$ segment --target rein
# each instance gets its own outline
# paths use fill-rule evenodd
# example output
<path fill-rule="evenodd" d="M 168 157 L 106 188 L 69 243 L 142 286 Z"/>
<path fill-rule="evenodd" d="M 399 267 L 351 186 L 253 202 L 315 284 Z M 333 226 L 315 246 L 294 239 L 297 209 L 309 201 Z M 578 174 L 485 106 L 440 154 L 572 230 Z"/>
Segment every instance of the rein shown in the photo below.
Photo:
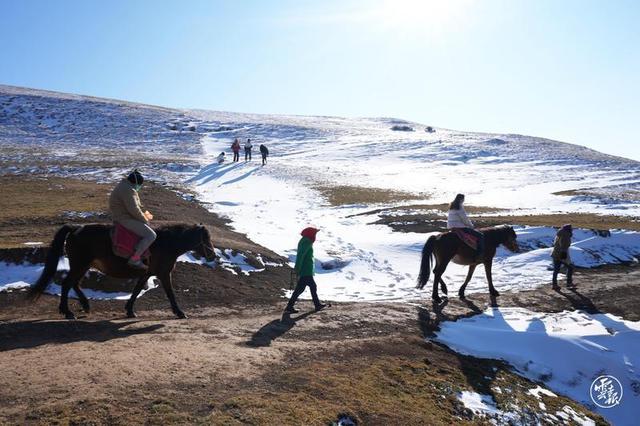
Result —
<path fill-rule="evenodd" d="M 210 241 L 207 242 L 205 241 L 204 232 L 202 232 L 200 238 L 200 243 L 205 250 L 205 254 L 208 250 L 215 259 L 215 252 L 213 246 L 212 246 Z"/>

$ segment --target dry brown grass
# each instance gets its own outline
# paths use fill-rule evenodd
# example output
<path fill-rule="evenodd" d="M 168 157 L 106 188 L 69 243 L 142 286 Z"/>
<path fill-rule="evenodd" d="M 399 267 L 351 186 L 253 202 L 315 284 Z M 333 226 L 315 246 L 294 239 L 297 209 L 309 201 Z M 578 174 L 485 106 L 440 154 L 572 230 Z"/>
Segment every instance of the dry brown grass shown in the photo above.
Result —
<path fill-rule="evenodd" d="M 640 202 L 640 190 L 634 189 L 629 189 L 621 191 L 617 191 L 614 195 L 609 195 L 606 191 L 608 187 L 602 188 L 586 188 L 567 190 L 554 192 L 553 195 L 576 197 L 581 196 L 610 198 L 631 202 Z"/>
<path fill-rule="evenodd" d="M 434 216 L 445 217 L 449 209 L 449 205 L 445 203 L 439 204 L 415 204 L 378 209 L 372 210 L 357 214 L 356 216 L 376 214 L 384 212 L 411 211 L 411 214 L 424 215 L 428 214 Z M 496 213 L 507 210 L 499 208 L 482 206 L 465 205 L 465 210 L 471 214 L 481 214 Z"/>
<path fill-rule="evenodd" d="M 0 199 L 0 248 L 24 247 L 24 242 L 35 241 L 48 243 L 52 237 L 55 229 L 66 222 L 71 221 L 86 222 L 87 220 L 65 216 L 69 212 L 93 212 L 103 216 L 106 212 L 108 196 L 111 189 L 108 185 L 98 184 L 94 182 L 68 178 L 46 178 L 3 176 L 0 180 L 0 185 L 2 192 Z M 104 220 L 98 216 L 94 216 L 92 221 Z"/>
<path fill-rule="evenodd" d="M 416 200 L 426 197 L 424 194 L 416 194 L 407 192 L 376 188 L 369 188 L 353 186 L 346 186 L 317 186 L 316 188 L 321 194 L 332 206 L 339 206 L 357 204 L 380 204 Z"/>
<path fill-rule="evenodd" d="M 570 223 L 577 228 L 600 230 L 623 229 L 640 231 L 640 218 L 608 215 L 600 215 L 592 213 L 564 213 L 529 215 L 507 214 L 497 214 L 506 210 L 497 208 L 481 206 L 464 206 L 471 215 L 474 223 L 477 227 L 486 227 L 506 224 L 515 225 L 559 227 L 566 223 Z M 449 205 L 443 204 L 417 204 L 412 205 L 372 210 L 359 215 L 367 215 L 380 214 L 380 219 L 373 223 L 380 224 L 387 224 L 397 231 L 416 232 L 434 232 L 444 230 L 446 226 L 446 213 Z M 407 210 L 407 214 L 387 214 Z"/>
<path fill-rule="evenodd" d="M 215 424 L 297 424 L 326 425 L 337 420 L 338 413 L 348 413 L 362 424 L 371 425 L 401 424 L 406 425 L 453 425 L 490 424 L 488 418 L 484 421 L 471 415 L 457 398 L 457 391 L 470 390 L 493 396 L 498 406 L 508 411 L 511 402 L 532 412 L 540 412 L 537 399 L 527 392 L 533 385 L 507 368 L 500 361 L 480 360 L 459 355 L 429 344 L 426 351 L 416 349 L 425 345 L 416 339 L 394 341 L 395 351 L 408 353 L 389 354 L 389 349 L 383 350 L 373 345 L 368 353 L 359 347 L 353 355 L 344 358 L 319 361 L 286 370 L 272 379 L 271 388 L 242 392 L 217 405 L 208 420 Z M 580 412 L 585 412 L 584 407 L 566 398 L 544 398 L 550 413 L 568 405 Z M 502 393 L 493 392 L 496 385 L 509 391 Z M 597 424 L 605 424 L 602 418 L 595 417 Z"/>
<path fill-rule="evenodd" d="M 98 212 L 106 212 L 108 196 L 112 188 L 108 185 L 76 179 L 52 177 L 46 178 L 13 177 L 3 176 L 0 180 L 0 185 L 2 192 L 0 199 L 0 224 L 7 225 L 7 220 L 21 220 L 30 219 L 35 221 L 59 216 L 68 211 L 85 212 L 89 211 Z"/>
<path fill-rule="evenodd" d="M 558 227 L 564 224 L 569 223 L 578 228 L 599 230 L 622 229 L 626 229 L 640 231 L 640 219 L 636 217 L 626 217 L 607 215 L 599 215 L 591 213 L 568 213 L 564 214 L 530 215 L 496 216 L 484 216 L 476 218 L 478 222 L 486 223 L 490 226 L 506 223 L 511 224 L 534 226 L 547 226 Z"/>

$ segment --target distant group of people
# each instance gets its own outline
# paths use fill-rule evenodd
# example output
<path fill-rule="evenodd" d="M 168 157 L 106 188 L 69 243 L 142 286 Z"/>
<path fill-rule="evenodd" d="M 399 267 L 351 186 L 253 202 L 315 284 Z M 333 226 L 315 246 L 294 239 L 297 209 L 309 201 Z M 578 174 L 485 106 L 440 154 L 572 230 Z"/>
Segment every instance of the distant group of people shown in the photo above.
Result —
<path fill-rule="evenodd" d="M 240 159 L 241 143 L 237 137 L 232 144 L 231 149 L 233 153 L 233 162 L 237 162 L 241 160 Z M 253 145 L 251 139 L 247 139 L 244 145 L 245 161 L 252 161 L 252 153 Z M 267 162 L 267 158 L 269 154 L 268 148 L 264 144 L 260 144 L 259 149 L 261 154 L 262 162 L 263 167 Z M 217 158 L 217 162 L 220 164 L 224 163 L 226 156 L 225 152 L 221 152 Z"/>

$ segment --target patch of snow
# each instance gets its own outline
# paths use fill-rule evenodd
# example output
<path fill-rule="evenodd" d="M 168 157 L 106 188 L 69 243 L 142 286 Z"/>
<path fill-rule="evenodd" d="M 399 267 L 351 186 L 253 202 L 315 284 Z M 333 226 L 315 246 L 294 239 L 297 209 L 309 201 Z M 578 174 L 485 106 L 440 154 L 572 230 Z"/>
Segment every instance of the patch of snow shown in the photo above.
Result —
<path fill-rule="evenodd" d="M 246 254 L 229 249 L 222 250 L 215 248 L 214 250 L 219 260 L 218 262 L 214 261 L 209 262 L 204 259 L 196 257 L 193 253 L 185 253 L 178 258 L 178 261 L 183 262 L 204 265 L 214 268 L 218 266 L 238 276 L 238 271 L 244 275 L 248 275 L 252 272 L 260 272 L 265 270 L 264 266 L 280 266 L 279 264 L 273 263 L 265 264 L 260 256 L 255 256 L 258 263 L 262 264 L 263 268 L 256 268 L 248 263 Z"/>
<path fill-rule="evenodd" d="M 473 412 L 475 416 L 486 417 L 492 420 L 492 423 L 498 422 L 500 424 L 509 424 L 517 421 L 517 414 L 503 411 L 497 408 L 495 401 L 491 395 L 486 395 L 471 391 L 462 391 L 457 394 L 458 400 L 462 402 L 465 407 Z"/>
<path fill-rule="evenodd" d="M 4 262 L 0 262 L 0 292 L 27 289 L 35 283 L 41 274 L 44 268 L 44 264 L 33 264 L 29 263 L 15 264 Z M 131 293 L 123 292 L 106 292 L 98 290 L 83 288 L 83 291 L 89 299 L 102 300 L 127 300 L 131 295 Z M 45 293 L 56 295 L 61 295 L 61 285 L 51 282 L 45 290 Z M 57 267 L 58 271 L 69 271 L 68 259 L 64 257 L 60 259 Z M 158 286 L 153 277 L 147 281 L 148 289 L 141 291 L 140 296 L 151 289 Z M 78 298 L 75 292 L 72 288 L 68 296 L 74 298 Z"/>
<path fill-rule="evenodd" d="M 502 359 L 510 364 L 521 374 L 579 402 L 615 424 L 634 424 L 638 414 L 637 409 L 640 397 L 634 390 L 640 387 L 640 322 L 627 321 L 610 314 L 590 314 L 580 311 L 553 313 L 537 313 L 521 308 L 489 308 L 482 314 L 452 322 L 443 322 L 435 340 L 463 354 L 486 358 Z M 602 374 L 613 375 L 623 384 L 624 397 L 619 405 L 607 409 L 597 407 L 591 400 L 590 387 L 593 380 Z M 554 414 L 559 417 L 577 419 L 568 409 Z M 542 392 L 536 389 L 529 391 L 538 394 Z M 590 419 L 584 419 L 585 424 L 589 424 Z"/>
<path fill-rule="evenodd" d="M 551 397 L 556 397 L 558 396 L 554 393 L 540 386 L 535 387 L 537 388 L 532 388 L 527 392 L 539 399 L 541 398 L 541 394 L 544 395 Z"/>
<path fill-rule="evenodd" d="M 557 417 L 561 418 L 567 422 L 571 422 L 572 421 L 581 426 L 595 426 L 595 422 L 591 419 L 585 416 L 578 413 L 572 408 L 569 406 L 563 406 L 562 410 L 555 413 Z"/>
<path fill-rule="evenodd" d="M 26 262 L 20 264 L 16 264 L 5 262 L 0 262 L 0 292 L 28 288 L 38 279 L 44 268 L 44 264 L 33 264 Z M 68 262 L 66 258 L 61 258 L 58 265 L 58 270 L 68 270 Z"/>
<path fill-rule="evenodd" d="M 108 292 L 87 288 L 82 288 L 83 292 L 88 299 L 99 300 L 128 300 L 131 296 L 131 292 Z M 154 277 L 150 277 L 147 282 L 147 289 L 142 289 L 138 297 L 142 296 L 147 292 L 159 286 L 159 281 Z M 60 285 L 54 283 L 50 283 L 45 292 L 49 294 L 60 296 L 62 289 Z M 77 295 L 74 289 L 71 289 L 68 296 L 72 298 L 77 298 Z"/>

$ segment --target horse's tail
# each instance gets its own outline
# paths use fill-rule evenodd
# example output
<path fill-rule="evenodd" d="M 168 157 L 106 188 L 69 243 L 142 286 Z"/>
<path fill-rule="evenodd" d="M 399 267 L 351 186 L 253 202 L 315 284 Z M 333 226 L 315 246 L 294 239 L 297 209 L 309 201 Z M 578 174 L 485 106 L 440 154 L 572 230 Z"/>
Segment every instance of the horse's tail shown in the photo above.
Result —
<path fill-rule="evenodd" d="M 430 277 L 431 269 L 430 265 L 434 247 L 437 238 L 434 234 L 433 236 L 429 237 L 423 248 L 422 253 L 422 257 L 418 281 L 416 288 L 421 289 L 425 286 L 428 281 Z"/>
<path fill-rule="evenodd" d="M 59 229 L 55 235 L 47 255 L 44 270 L 34 286 L 30 287 L 28 294 L 28 298 L 31 300 L 36 300 L 45 290 L 57 270 L 58 261 L 63 254 L 65 242 L 68 234 L 80 228 L 80 226 L 66 224 Z"/>

